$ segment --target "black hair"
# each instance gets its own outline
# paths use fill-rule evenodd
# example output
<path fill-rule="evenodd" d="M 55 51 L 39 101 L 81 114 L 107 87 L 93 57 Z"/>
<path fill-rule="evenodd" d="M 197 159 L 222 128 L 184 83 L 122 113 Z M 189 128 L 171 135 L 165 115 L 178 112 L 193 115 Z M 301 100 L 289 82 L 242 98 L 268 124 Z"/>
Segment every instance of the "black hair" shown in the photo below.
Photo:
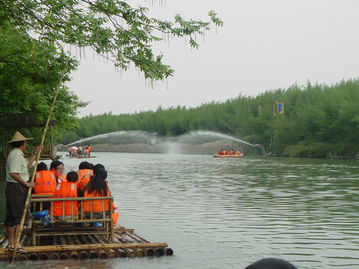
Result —
<path fill-rule="evenodd" d="M 77 172 L 73 171 L 69 171 L 71 172 L 68 172 L 66 177 L 69 182 L 77 182 L 78 178 L 78 176 Z"/>
<path fill-rule="evenodd" d="M 89 163 L 86 161 L 84 161 L 80 163 L 79 168 L 80 170 L 85 169 L 89 169 Z"/>
<path fill-rule="evenodd" d="M 58 160 L 53 160 L 55 161 L 51 162 L 50 166 L 50 170 L 56 170 L 57 167 L 61 165 L 64 165 L 63 162 L 62 162 Z"/>
<path fill-rule="evenodd" d="M 102 196 L 107 196 L 108 191 L 108 187 L 105 181 L 105 180 L 107 177 L 107 171 L 104 169 L 100 168 L 96 170 L 96 174 L 93 176 L 91 178 L 89 182 L 85 187 L 84 191 L 86 191 L 87 189 L 88 193 L 98 192 L 97 193 Z"/>
<path fill-rule="evenodd" d="M 12 142 L 10 143 L 13 148 L 19 148 L 21 146 L 26 142 L 24 141 L 15 141 L 17 142 Z"/>
<path fill-rule="evenodd" d="M 94 170 L 94 165 L 91 163 L 88 164 L 88 169 Z"/>
<path fill-rule="evenodd" d="M 264 268 L 273 269 L 298 269 L 294 265 L 284 260 L 276 258 L 264 258 L 246 267 L 245 269 L 260 269 Z"/>
<path fill-rule="evenodd" d="M 99 168 L 104 169 L 105 169 L 105 166 L 103 164 L 99 163 L 95 165 L 94 167 L 94 171 L 97 169 L 101 169 Z"/>
<path fill-rule="evenodd" d="M 48 169 L 46 163 L 42 162 L 40 162 L 37 166 L 37 170 L 35 171 L 44 171 Z"/>

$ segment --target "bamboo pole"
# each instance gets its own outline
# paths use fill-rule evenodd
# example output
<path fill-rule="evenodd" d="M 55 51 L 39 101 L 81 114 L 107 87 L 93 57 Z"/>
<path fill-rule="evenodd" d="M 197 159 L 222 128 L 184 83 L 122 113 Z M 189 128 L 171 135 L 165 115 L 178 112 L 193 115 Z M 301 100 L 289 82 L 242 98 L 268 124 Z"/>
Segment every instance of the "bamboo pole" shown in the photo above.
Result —
<path fill-rule="evenodd" d="M 108 256 L 108 252 L 104 250 L 99 250 L 98 253 L 98 257 L 101 259 L 107 259 L 109 255 Z"/>
<path fill-rule="evenodd" d="M 147 248 L 146 251 L 146 256 L 150 256 L 150 257 L 154 256 L 155 253 L 153 249 L 151 248 Z"/>
<path fill-rule="evenodd" d="M 39 253 L 39 258 L 40 260 L 44 260 L 44 261 L 49 259 L 49 257 L 48 253 L 44 252 L 43 253 Z"/>
<path fill-rule="evenodd" d="M 85 251 L 79 251 L 79 257 L 81 260 L 86 259 L 89 257 L 87 252 Z"/>
<path fill-rule="evenodd" d="M 154 249 L 155 255 L 156 256 L 163 256 L 165 252 L 163 248 L 156 248 Z"/>
<path fill-rule="evenodd" d="M 167 243 L 113 243 L 111 244 L 94 244 L 72 245 L 57 245 L 37 246 L 33 246 L 23 247 L 26 251 L 30 253 L 47 252 L 59 251 L 76 250 L 82 250 L 101 249 L 105 249 L 118 248 L 125 249 L 148 248 L 163 248 L 168 247 Z"/>
<path fill-rule="evenodd" d="M 40 258 L 39 257 L 38 253 L 32 253 L 28 254 L 28 260 L 35 261 L 36 261 Z"/>
<path fill-rule="evenodd" d="M 36 172 L 37 167 L 41 153 L 45 138 L 46 134 L 52 114 L 53 113 L 57 97 L 65 74 L 65 69 L 61 74 L 59 84 L 55 92 L 51 108 L 50 107 L 50 112 L 46 122 L 38 152 L 37 152 L 35 164 L 33 173 L 31 179 L 31 183 L 34 183 Z M 15 263 L 16 255 L 16 250 L 23 230 L 25 219 L 27 212 L 27 210 L 29 206 L 32 189 L 32 187 L 31 186 L 28 190 L 26 199 L 20 224 L 16 230 L 14 248 L 11 264 Z"/>
<path fill-rule="evenodd" d="M 165 255 L 170 256 L 172 256 L 174 253 L 172 248 L 165 248 Z"/>
<path fill-rule="evenodd" d="M 58 252 L 50 252 L 48 255 L 49 259 L 52 260 L 58 260 L 59 259 L 59 255 Z"/>
<path fill-rule="evenodd" d="M 64 251 L 60 252 L 60 260 L 67 260 L 70 256 L 70 251 Z"/>
<path fill-rule="evenodd" d="M 130 258 L 136 257 L 136 253 L 134 250 L 130 249 L 126 249 L 128 248 L 124 249 L 124 251 L 129 259 Z"/>

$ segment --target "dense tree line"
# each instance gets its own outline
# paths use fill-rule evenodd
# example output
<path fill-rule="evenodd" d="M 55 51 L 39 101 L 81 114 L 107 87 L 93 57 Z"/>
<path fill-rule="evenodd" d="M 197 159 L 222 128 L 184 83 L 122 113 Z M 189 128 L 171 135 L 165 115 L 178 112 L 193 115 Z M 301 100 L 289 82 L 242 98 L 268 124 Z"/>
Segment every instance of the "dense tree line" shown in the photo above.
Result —
<path fill-rule="evenodd" d="M 163 136 L 177 136 L 195 130 L 209 130 L 219 132 L 233 136 L 254 144 L 262 144 L 267 151 L 280 156 L 314 157 L 327 158 L 355 157 L 359 152 L 359 80 L 341 81 L 333 86 L 309 84 L 305 87 L 293 86 L 285 90 L 281 89 L 269 91 L 254 97 L 246 96 L 240 96 L 222 103 L 208 103 L 196 108 L 177 107 L 166 109 L 159 108 L 155 111 L 151 111 L 129 114 L 113 115 L 109 113 L 95 116 L 91 115 L 80 119 L 80 128 L 76 131 L 64 133 L 61 142 L 66 144 L 82 138 L 104 133 L 122 130 L 142 130 L 150 132 L 155 132 Z M 276 103 L 284 103 L 284 113 L 278 113 Z"/>

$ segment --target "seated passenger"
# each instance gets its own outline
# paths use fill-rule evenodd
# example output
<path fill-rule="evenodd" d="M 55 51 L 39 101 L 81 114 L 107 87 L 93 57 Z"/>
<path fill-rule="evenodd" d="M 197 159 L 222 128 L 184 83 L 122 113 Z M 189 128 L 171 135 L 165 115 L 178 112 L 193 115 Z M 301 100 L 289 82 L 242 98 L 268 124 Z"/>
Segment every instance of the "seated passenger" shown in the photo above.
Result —
<path fill-rule="evenodd" d="M 55 192 L 57 183 L 55 176 L 55 175 L 47 170 L 47 166 L 44 162 L 40 162 L 37 166 L 37 171 L 35 174 L 35 185 L 33 190 L 33 194 L 40 195 L 49 195 L 53 196 Z M 50 208 L 50 202 L 42 202 L 42 206 L 41 208 L 40 203 L 36 203 L 36 211 L 41 210 L 46 210 Z"/>
<path fill-rule="evenodd" d="M 239 150 L 237 150 L 236 155 L 241 155 L 241 151 Z"/>
<path fill-rule="evenodd" d="M 78 197 L 78 191 L 77 184 L 78 176 L 76 172 L 72 171 L 67 174 L 67 181 L 59 183 L 56 188 L 55 195 L 54 193 L 54 198 L 74 198 Z M 49 212 L 53 211 L 53 216 L 57 217 L 60 219 L 71 219 L 77 219 L 78 211 L 78 201 L 54 201 L 53 204 L 53 209 Z"/>
<path fill-rule="evenodd" d="M 62 183 L 60 182 L 66 181 L 66 176 L 62 173 L 64 173 L 64 166 L 63 162 L 59 161 L 60 160 L 56 160 L 52 162 L 51 162 L 50 166 L 50 170 L 48 171 L 54 174 L 57 181 L 57 184 Z"/>
<path fill-rule="evenodd" d="M 229 155 L 234 155 L 234 153 L 235 155 L 234 150 L 230 150 Z"/>
<path fill-rule="evenodd" d="M 78 189 L 79 187 L 82 191 L 84 189 L 85 185 L 89 183 L 90 179 L 93 174 L 93 170 L 91 168 L 91 164 L 86 161 L 80 163 L 78 172 Z"/>
<path fill-rule="evenodd" d="M 97 169 L 94 176 L 92 176 L 90 182 L 85 186 L 84 191 L 84 197 L 107 197 L 111 196 L 110 191 L 106 182 L 107 175 L 107 171 L 101 168 Z M 108 216 L 111 204 L 111 200 L 107 199 L 101 200 L 85 200 L 83 204 L 83 210 L 87 218 L 91 218 L 91 211 L 93 218 L 100 219 L 107 216 L 103 216 L 103 211 Z"/>

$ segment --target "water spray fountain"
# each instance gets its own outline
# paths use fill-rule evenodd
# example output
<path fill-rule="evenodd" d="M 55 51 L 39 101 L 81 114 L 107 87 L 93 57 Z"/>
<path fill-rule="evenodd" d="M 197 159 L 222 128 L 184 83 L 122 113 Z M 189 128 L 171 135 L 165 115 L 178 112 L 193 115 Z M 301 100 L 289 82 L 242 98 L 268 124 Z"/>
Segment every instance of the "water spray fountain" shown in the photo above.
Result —
<path fill-rule="evenodd" d="M 238 138 L 217 132 L 201 130 L 197 131 L 193 131 L 176 137 L 162 137 L 157 134 L 143 131 L 120 131 L 103 134 L 98 135 L 78 140 L 66 145 L 66 147 L 81 144 L 92 144 L 94 151 L 135 152 L 148 152 L 171 153 L 201 153 L 206 154 L 216 152 L 222 144 L 226 145 L 225 141 L 237 142 L 239 144 L 260 148 L 264 155 L 265 153 L 264 148 L 258 144 L 253 144 Z M 238 146 L 227 143 L 227 146 L 239 147 Z"/>

